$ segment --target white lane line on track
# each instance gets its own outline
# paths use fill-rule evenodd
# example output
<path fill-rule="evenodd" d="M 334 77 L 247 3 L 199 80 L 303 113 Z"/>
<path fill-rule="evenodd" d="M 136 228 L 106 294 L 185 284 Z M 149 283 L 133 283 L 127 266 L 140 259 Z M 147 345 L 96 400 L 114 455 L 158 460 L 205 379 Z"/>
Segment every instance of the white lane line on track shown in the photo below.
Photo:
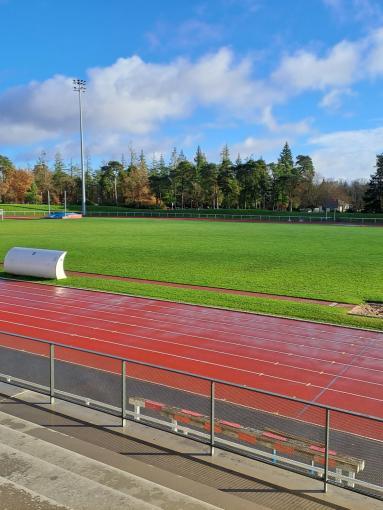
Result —
<path fill-rule="evenodd" d="M 349 341 L 352 335 L 359 339 L 365 339 L 369 335 L 380 336 L 374 339 L 378 341 L 383 340 L 383 333 L 361 331 L 343 328 L 340 326 L 327 325 L 326 329 L 321 329 L 324 325 L 305 322 L 301 328 L 298 324 L 298 320 L 295 322 L 289 319 L 259 315 L 255 315 L 249 318 L 248 314 L 233 310 L 233 311 L 222 310 L 211 308 L 203 309 L 203 306 L 196 306 L 172 302 L 165 302 L 148 298 L 137 297 L 126 295 L 105 294 L 105 298 L 102 301 L 99 296 L 103 293 L 98 291 L 91 299 L 77 299 L 76 302 L 80 302 L 96 304 L 100 307 L 100 303 L 106 302 L 106 308 L 102 311 L 107 311 L 111 307 L 121 306 L 125 302 L 141 304 L 144 302 L 150 306 L 154 306 L 158 309 L 164 309 L 168 312 L 171 309 L 179 312 L 183 310 L 187 312 L 198 310 L 199 320 L 214 322 L 224 322 L 218 317 L 214 319 L 202 317 L 204 314 L 209 316 L 213 314 L 221 315 L 223 312 L 225 317 L 230 316 L 241 315 L 241 323 L 245 322 L 245 326 L 235 323 L 239 318 L 230 322 L 231 325 L 235 324 L 237 327 L 257 327 L 261 321 L 265 326 L 270 323 L 280 323 L 289 324 L 289 329 L 303 330 L 305 334 L 310 335 L 310 330 L 314 330 L 317 333 L 323 333 L 328 334 L 331 327 L 335 331 L 337 336 L 345 337 Z M 91 294 L 91 290 L 87 291 L 80 289 L 46 286 L 47 290 L 39 290 L 42 285 L 30 284 L 27 288 L 32 286 L 35 295 L 47 297 L 47 292 L 51 292 L 50 300 L 58 299 L 62 303 L 63 296 L 59 296 L 57 291 L 67 293 L 71 290 L 74 295 L 78 293 L 84 293 Z M 139 307 L 135 308 L 131 306 L 127 309 L 137 309 L 142 312 L 151 313 L 156 313 L 173 316 L 175 315 L 146 309 Z M 174 317 L 193 320 L 194 317 L 184 316 L 178 314 Z M 20 282 L 12 282 L 12 284 L 17 283 L 17 287 L 25 288 L 25 285 Z M 359 336 L 361 332 L 364 336 Z M 31 291 L 26 293 L 30 295 Z"/>
<path fill-rule="evenodd" d="M 331 389 L 327 390 L 327 391 L 353 397 L 356 397 L 379 402 L 383 402 L 383 400 L 372 397 L 367 397 L 363 395 L 352 393 L 347 392 L 330 388 Z M 62 361 L 79 366 L 88 366 L 91 368 L 95 368 L 88 365 L 84 365 L 77 362 L 67 361 L 63 358 L 59 358 L 59 361 Z M 227 368 L 231 369 L 231 367 L 227 367 L 224 365 L 218 365 L 208 362 L 203 361 L 202 363 L 217 366 L 215 367 Z M 0 345 L 1 347 L 26 353 L 26 351 L 21 349 L 6 347 Z M 96 367 L 95 369 L 107 373 L 114 373 L 114 372 Z M 29 354 L 41 356 L 46 358 L 46 356 L 40 354 L 27 351 Z M 311 385 L 310 388 L 322 389 L 324 387 L 313 385 Z M 293 381 L 287 379 L 284 381 L 300 384 L 299 382 Z M 176 357 L 184 359 L 188 359 L 188 358 L 172 355 L 172 357 Z M 246 372 L 246 370 L 236 369 L 242 372 Z M 272 378 L 279 379 L 278 378 L 271 376 L 264 376 Z M 183 374 L 175 374 L 177 375 L 184 376 Z M 227 381 L 227 384 L 230 385 L 230 381 Z M 105 353 L 105 357 L 108 357 L 107 353 Z M 257 394 L 262 397 L 262 393 Z M 283 399 L 283 396 L 275 398 L 279 398 Z M 188 390 L 181 389 L 181 391 L 186 391 Z M 135 362 L 133 359 L 132 361 L 133 365 Z M 246 390 L 246 387 L 243 387 L 243 390 Z M 306 384 L 302 384 L 302 386 L 306 386 Z M 257 388 L 255 386 L 255 394 Z M 225 385 L 225 382 L 223 382 L 222 385 Z M 299 401 L 294 403 L 299 404 Z M 191 359 L 192 362 L 196 360 Z M 254 375 L 259 375 L 257 374 L 251 373 Z M 149 380 L 148 380 L 148 382 L 154 382 Z M 173 369 L 169 367 L 171 371 Z M 196 374 L 196 375 L 198 379 L 198 374 Z M 293 396 L 288 398 L 294 398 Z M 172 368 L 176 371 L 177 369 Z M 68 344 L 68 349 L 70 346 Z M 139 361 L 136 362 L 139 364 Z M 259 389 L 263 390 L 260 387 Z M 200 375 L 202 377 L 206 377 Z M 183 369 L 178 369 L 181 370 Z"/>
<path fill-rule="evenodd" d="M 153 342 L 164 343 L 185 347 L 197 350 L 221 354 L 236 358 L 251 360 L 275 366 L 275 361 L 266 360 L 261 358 L 251 356 L 247 356 L 209 348 L 198 345 L 194 345 L 183 343 L 168 339 L 160 339 L 134 333 L 122 332 L 118 330 L 106 329 L 91 325 L 78 324 L 71 322 L 55 319 L 48 319 L 44 317 L 37 316 L 24 313 L 11 312 L 7 311 L 8 314 L 39 319 L 50 322 L 63 324 L 75 327 L 77 326 L 89 330 L 93 330 L 135 338 Z M 291 368 L 300 371 L 309 372 L 315 374 L 334 376 L 338 374 L 315 370 L 286 363 L 280 361 L 277 366 Z M 323 360 L 323 363 L 340 365 L 341 371 L 346 365 L 347 369 L 351 367 L 366 370 L 358 365 L 352 365 L 348 363 L 334 362 Z M 377 385 L 382 385 L 382 383 L 346 376 L 342 376 L 343 379 Z M 102 338 L 98 341 L 129 347 L 127 345 L 116 341 L 106 340 Z M 171 331 L 169 332 L 191 337 L 211 340 L 209 338 L 201 337 Z M 312 359 L 312 357 L 295 354 L 291 355 L 296 358 Z M 26 325 L 19 323 L 12 321 L 4 321 L 4 322 L 22 325 Z M 360 353 L 350 353 L 350 355 L 360 357 Z M 218 342 L 223 342 L 233 346 L 233 343 L 218 340 Z M 274 353 L 280 351 L 260 349 Z M 288 353 L 281 353 L 285 356 L 288 356 Z M 154 328 L 146 328 L 158 331 Z M 167 331 L 160 330 L 162 333 Z M 239 345 L 248 348 L 241 344 L 237 344 Z M 365 356 L 366 359 L 372 359 L 367 357 Z M 0 322 L 2 321 L 0 316 Z"/>
<path fill-rule="evenodd" d="M 146 349 L 142 347 L 131 346 L 123 344 L 119 344 L 87 336 L 75 334 L 76 333 L 63 333 L 60 331 L 45 328 L 6 321 L 0 321 L 15 325 L 19 325 L 23 327 L 27 327 L 53 333 L 58 333 L 72 337 L 81 340 L 92 341 L 96 343 L 110 343 L 117 346 L 122 346 L 129 349 L 134 349 L 147 352 L 153 354 L 157 354 L 180 359 L 214 366 L 247 373 L 257 376 L 271 377 L 271 378 L 299 384 L 306 387 L 306 383 L 303 383 L 288 379 L 267 375 L 262 373 L 254 372 L 248 370 L 215 363 L 204 360 L 200 360 L 179 355 L 172 353 L 164 352 L 151 349 Z M 322 386 L 311 385 L 313 386 L 311 387 L 322 388 Z M 68 348 L 73 345 L 68 344 Z M 107 353 L 105 353 L 106 357 Z"/>
<path fill-rule="evenodd" d="M 224 403 L 232 404 L 239 407 L 255 409 L 256 410 L 265 413 L 294 420 L 305 424 L 309 424 L 323 428 L 323 424 L 305 420 L 291 415 L 282 414 L 278 411 L 271 411 L 264 409 L 259 406 L 255 407 L 249 404 L 248 405 L 239 403 L 228 399 L 224 399 Z M 131 377 L 140 381 L 161 386 L 165 388 L 171 388 L 178 391 L 207 398 L 210 393 L 206 394 L 189 390 L 186 388 L 182 388 L 175 386 L 171 386 L 155 381 L 148 379 L 135 377 Z M 83 367 L 109 374 L 120 375 L 119 373 L 97 367 L 97 368 L 86 365 L 72 361 L 68 361 L 60 359 L 57 360 L 71 365 Z M 287 400 L 283 397 L 276 397 L 285 404 L 300 405 L 305 405 L 293 400 Z M 358 437 L 362 434 L 336 428 L 331 430 L 344 432 Z M 362 436 L 367 439 L 382 442 L 383 440 L 377 439 L 371 436 Z M 256 390 L 252 392 L 255 395 L 262 398 L 264 395 Z M 33 355 L 46 358 L 44 355 L 32 353 Z M 242 388 L 246 391 L 252 391 L 248 388 Z M 16 348 L 15 351 L 25 352 Z M 313 411 L 318 408 L 313 407 Z M 28 392 L 32 390 L 24 390 Z"/>
<path fill-rule="evenodd" d="M 163 323 L 167 325 L 171 324 L 185 326 L 195 326 L 195 320 L 186 318 L 181 318 L 176 315 L 167 314 L 155 312 L 144 312 L 144 314 L 149 314 L 153 316 L 161 315 L 166 317 L 166 320 L 158 318 L 148 317 L 141 315 L 126 314 L 102 310 L 102 313 L 124 318 L 129 317 L 136 318 L 140 320 L 155 321 Z M 70 313 L 62 311 L 62 305 L 66 308 L 73 308 L 76 310 L 85 310 L 90 314 L 96 314 L 100 311 L 90 308 L 80 307 L 67 304 L 63 305 L 57 304 L 59 310 L 53 309 L 48 309 L 46 301 L 39 301 L 35 299 L 20 297 L 15 298 L 21 301 L 30 301 L 33 303 L 41 302 L 44 306 L 43 308 L 34 307 L 34 308 L 55 313 Z M 266 337 L 260 337 L 253 334 L 245 333 L 237 333 L 230 330 L 220 329 L 208 327 L 202 325 L 197 327 L 210 331 L 216 331 L 223 334 L 246 336 L 249 338 L 262 340 Z M 287 342 L 282 340 L 272 339 L 272 341 L 282 343 L 289 345 L 296 345 L 300 347 L 313 347 L 306 344 L 302 344 L 302 340 L 299 340 L 299 343 L 293 342 Z M 257 331 L 264 331 L 272 335 L 280 333 L 279 331 L 270 330 L 269 328 L 257 328 Z M 285 336 L 290 336 L 299 337 L 298 333 L 284 333 Z M 239 329 L 236 324 L 227 323 L 227 325 Z M 254 328 L 240 326 L 241 329 L 254 330 Z M 172 320 L 177 319 L 184 322 L 175 322 L 169 321 L 169 316 Z M 222 324 L 215 321 L 209 320 L 208 323 L 218 324 Z M 337 342 L 340 344 L 349 345 L 349 340 L 346 342 Z M 329 342 L 329 340 L 318 338 L 318 341 Z M 325 349 L 316 346 L 317 349 L 330 350 L 331 352 L 335 349 Z M 358 342 L 351 345 L 364 345 L 364 342 L 360 343 Z M 1 301 L 1 302 L 9 305 L 9 301 Z M 142 310 L 133 308 L 137 313 Z M 191 324 L 185 323 L 185 321 L 193 322 Z M 311 341 L 316 338 L 310 336 Z M 336 352 L 343 352 L 342 349 Z M 16 305 L 19 306 L 26 306 L 24 305 Z M 207 321 L 203 319 L 204 323 Z"/>
<path fill-rule="evenodd" d="M 207 319 L 199 316 L 198 319 L 199 322 L 207 322 L 215 324 L 227 324 L 228 326 L 235 327 L 238 329 L 252 329 L 256 328 L 259 331 L 264 331 L 275 334 L 280 333 L 280 328 L 276 332 L 265 324 L 263 327 L 256 326 L 242 325 L 237 324 L 236 321 L 229 322 L 219 321 L 211 319 Z M 171 314 L 157 311 L 143 310 L 138 307 L 129 306 L 127 310 L 134 310 L 142 314 L 159 315 L 165 316 L 168 320 L 170 318 L 181 320 L 187 320 L 192 321 L 197 319 L 194 317 L 181 316 L 178 314 Z M 343 343 L 347 345 L 353 337 L 347 336 L 344 341 L 338 338 L 330 340 L 312 336 L 313 333 L 308 328 L 299 328 L 304 330 L 305 335 L 310 337 L 313 340 L 318 339 L 318 341 L 331 341 L 334 343 Z M 63 301 L 61 297 L 56 297 L 57 305 L 60 306 L 73 307 L 77 309 L 85 308 L 88 311 L 96 313 L 100 310 L 96 310 L 92 308 L 71 305 L 70 303 L 73 303 L 73 299 L 69 301 L 69 304 Z M 374 336 L 373 338 L 363 338 L 363 345 L 366 340 L 372 340 L 375 342 L 383 341 L 383 334 L 373 332 Z M 108 310 L 101 310 L 104 313 L 115 314 L 121 316 L 125 316 L 126 314 Z M 287 332 L 283 335 L 297 337 L 300 333 Z M 37 295 L 45 298 L 43 302 L 46 306 L 47 302 L 47 296 L 42 293 L 38 293 Z M 32 294 L 21 291 L 16 291 L 16 293 L 26 294 L 29 296 Z M 36 301 L 29 298 L 17 297 L 15 299 L 27 299 L 32 301 Z M 88 301 L 93 305 L 97 305 L 98 301 Z M 358 346 L 360 341 L 360 337 L 357 337 Z M 339 331 L 337 331 L 336 336 L 339 337 Z M 377 334 L 380 338 L 375 338 Z M 322 335 L 324 332 L 319 331 Z M 49 302 L 53 302 L 51 298 Z M 329 334 L 327 330 L 326 334 Z"/>
<path fill-rule="evenodd" d="M 97 306 L 97 309 L 87 306 L 79 306 L 80 301 L 76 301 L 76 306 L 70 304 L 61 297 L 57 297 L 52 299 L 47 299 L 47 295 L 39 292 L 38 296 L 45 299 L 40 300 L 31 298 L 31 292 L 18 291 L 14 291 L 10 296 L 12 299 L 26 300 L 34 302 L 40 302 L 46 305 L 49 303 L 54 306 L 64 306 L 79 309 L 84 309 L 96 313 L 100 311 L 107 314 L 125 317 L 128 311 L 133 310 L 145 314 L 165 316 L 169 323 L 169 317 L 183 321 L 189 321 L 195 324 L 196 317 L 191 317 L 143 309 L 139 307 L 129 306 L 125 307 L 123 311 L 116 312 L 117 306 L 107 306 L 112 309 L 100 309 L 98 300 L 93 300 L 85 303 Z M 259 324 L 253 325 L 244 325 L 238 324 L 234 321 L 227 322 L 203 318 L 198 317 L 197 320 L 221 325 L 224 324 L 233 327 L 249 330 L 267 331 L 273 333 L 280 333 L 281 326 L 277 324 L 273 324 L 270 328 L 266 323 L 264 328 L 260 328 Z M 303 330 L 306 336 L 315 339 L 312 335 L 310 328 L 299 328 L 299 330 Z M 350 334 L 343 340 L 337 339 L 339 343 L 349 344 L 350 340 Z M 284 334 L 288 336 L 299 336 L 300 332 L 293 331 Z M 383 338 L 383 334 L 378 332 L 373 334 L 380 338 L 372 338 L 377 341 Z M 328 331 L 317 330 L 316 332 L 322 334 L 328 334 Z M 19 295 L 15 296 L 14 293 L 23 295 L 20 297 Z M 365 338 L 360 344 L 364 345 Z M 272 327 L 278 327 L 275 331 Z M 359 335 L 356 341 L 360 341 Z M 170 308 L 165 308 L 168 312 Z M 177 324 L 183 324 L 178 321 Z M 5 302 L 9 304 L 10 301 Z M 28 297 L 24 297 L 26 294 Z"/>
<path fill-rule="evenodd" d="M 144 302 L 159 308 L 164 309 L 168 312 L 171 309 L 180 312 L 182 306 L 187 311 L 198 309 L 199 320 L 205 320 L 210 322 L 217 322 L 217 318 L 214 321 L 210 318 L 206 319 L 202 315 L 223 312 L 232 316 L 241 314 L 241 323 L 245 322 L 245 326 L 241 326 L 240 324 L 236 324 L 237 327 L 250 327 L 252 322 L 255 321 L 255 327 L 259 326 L 260 318 L 266 327 L 272 321 L 273 325 L 277 321 L 281 323 L 289 324 L 290 329 L 304 330 L 305 334 L 310 335 L 310 330 L 314 329 L 315 333 L 329 333 L 329 328 L 333 328 L 333 337 L 335 329 L 337 337 L 341 336 L 345 336 L 349 342 L 350 338 L 350 333 L 356 331 L 343 328 L 339 326 L 331 326 L 327 325 L 327 329 L 318 329 L 323 326 L 316 324 L 310 324 L 306 322 L 304 326 L 301 327 L 293 321 L 282 318 L 256 315 L 249 319 L 247 314 L 234 311 L 228 311 L 213 309 L 208 309 L 204 310 L 203 307 L 194 307 L 191 305 L 184 305 L 177 303 L 171 303 L 152 300 L 148 298 L 137 298 L 130 296 L 118 295 L 118 300 L 114 299 L 115 295 L 111 294 L 106 294 L 107 298 L 101 301 L 99 297 L 103 292 L 97 292 L 97 302 L 95 303 L 96 296 L 92 296 L 92 300 L 77 300 L 77 303 L 80 302 L 96 304 L 100 307 L 100 302 L 105 302 L 107 305 L 104 311 L 109 311 L 110 306 L 121 306 L 122 302 L 127 302 L 131 305 L 133 301 L 140 304 Z M 51 300 L 60 299 L 62 303 L 62 296 L 57 296 L 57 291 L 65 291 L 72 290 L 74 295 L 79 292 L 86 292 L 79 289 L 70 289 L 55 287 L 52 289 L 50 288 L 46 291 L 37 292 L 37 295 L 46 297 L 48 291 L 52 292 Z M 138 309 L 144 313 L 157 313 L 162 314 L 162 312 L 144 309 L 138 307 L 132 309 Z M 381 333 L 369 332 L 371 339 L 371 334 L 380 336 L 374 340 L 380 340 L 383 336 Z M 183 316 L 178 313 L 176 317 L 193 320 L 193 317 Z M 366 332 L 361 331 L 365 336 L 357 336 L 358 339 L 366 337 Z M 230 324 L 232 325 L 236 323 L 236 320 L 231 320 Z M 36 290 L 37 284 L 33 288 L 36 295 Z M 345 335 L 341 334 L 344 330 Z M 92 292 L 87 291 L 85 291 L 90 294 Z M 167 313 L 166 315 L 174 316 Z M 220 318 L 219 322 L 223 322 Z M 130 305 L 129 309 L 133 308 Z"/>
<path fill-rule="evenodd" d="M 8 400 L 19 396 L 25 393 L 27 393 L 31 391 L 26 389 L 27 390 L 20 391 L 15 394 L 9 395 L 9 397 L 1 399 L 0 398 L 0 403 L 3 402 L 10 401 Z M 10 382 L 9 384 L 11 384 Z"/>
<path fill-rule="evenodd" d="M 265 341 L 299 347 L 301 349 L 312 349 L 334 353 L 353 355 L 356 353 L 333 349 L 328 349 L 324 347 L 313 346 L 308 344 L 302 343 L 302 339 L 299 343 L 293 342 L 286 342 L 282 340 L 271 339 L 266 337 L 255 337 L 250 335 L 240 334 L 233 332 L 228 332 L 221 330 L 203 327 L 199 327 L 200 329 L 215 332 L 222 334 L 235 335 L 258 341 Z M 143 326 L 139 324 L 132 324 L 104 319 L 87 315 L 75 314 L 72 312 L 65 312 L 57 310 L 47 309 L 47 307 L 42 308 L 23 305 L 15 305 L 15 310 L 18 307 L 24 307 L 54 313 L 60 313 L 66 315 L 78 316 L 93 320 L 99 320 L 124 324 L 137 327 L 137 328 L 144 327 L 150 329 L 150 326 Z M 196 337 L 205 338 L 218 342 L 228 343 L 234 345 L 239 345 L 271 352 L 278 352 L 288 356 L 289 354 L 282 350 L 274 349 L 268 349 L 262 346 L 251 346 L 250 344 L 238 342 L 229 342 L 208 336 L 196 335 L 191 335 Z M 136 318 L 141 321 L 147 320 L 160 322 L 168 326 L 170 322 L 151 318 L 143 318 L 139 316 L 129 315 L 133 318 Z M 192 327 L 192 325 L 188 325 L 177 323 L 173 323 L 178 326 L 187 327 Z M 36 302 L 35 301 L 27 298 L 17 298 L 26 301 Z M 357 344 L 358 347 L 365 347 L 365 341 L 361 344 Z M 332 361 L 316 358 L 320 361 L 323 361 L 328 363 Z M 116 315 L 109 312 L 104 312 L 110 315 Z M 379 360 L 381 358 L 371 357 L 370 358 Z M 77 311 L 79 308 L 71 306 Z M 90 314 L 92 310 L 86 309 Z M 184 336 L 190 336 L 187 332 Z M 165 331 L 163 328 L 158 331 Z M 172 334 L 177 331 L 170 331 Z M 8 302 L 4 303 L 9 306 Z M 364 366 L 360 368 L 366 369 Z M 368 369 L 372 371 L 376 369 Z M 119 316 L 126 317 L 119 314 Z"/>
<path fill-rule="evenodd" d="M 328 383 L 326 387 L 325 387 L 316 395 L 314 399 L 310 400 L 313 402 L 317 402 L 326 392 L 327 391 L 331 390 L 331 387 L 336 384 L 337 380 L 342 377 L 343 373 L 344 373 L 348 370 L 348 366 L 345 366 L 342 371 L 338 374 Z M 303 415 L 306 410 L 307 410 L 309 406 L 305 406 L 301 412 L 297 415 Z M 366 345 L 364 349 L 365 350 L 369 348 L 369 345 Z M 355 357 L 357 356 L 356 354 Z"/>
<path fill-rule="evenodd" d="M 244 337 L 260 342 L 264 341 L 276 343 L 289 346 L 293 346 L 306 349 L 312 349 L 341 354 L 355 354 L 341 350 L 324 348 L 308 344 L 302 343 L 302 339 L 298 342 L 287 342 L 280 340 L 266 337 L 254 336 L 235 332 L 197 326 L 195 329 L 200 329 L 207 332 L 216 332 L 221 334 Z M 15 309 L 22 307 L 31 308 L 36 310 L 47 311 L 51 313 L 57 313 L 72 316 L 82 317 L 91 320 L 96 320 L 142 328 L 152 329 L 165 332 L 170 330 L 158 328 L 153 328 L 150 326 L 142 326 L 142 324 L 136 324 L 95 317 L 87 310 L 91 314 L 85 315 L 76 313 L 44 308 L 25 306 L 27 305 L 15 305 Z M 209 339 L 217 342 L 228 343 L 232 345 L 236 345 L 268 351 L 275 352 L 285 353 L 285 351 L 276 349 L 268 349 L 262 346 L 240 342 L 230 342 L 214 337 L 194 334 L 193 336 L 205 339 Z M 125 318 L 128 317 L 142 322 L 146 321 L 159 322 L 167 326 L 180 326 L 184 328 L 189 328 L 194 326 L 190 324 L 170 323 L 167 321 L 154 318 L 148 318 L 135 315 L 121 316 Z M 175 330 L 170 333 L 182 333 Z M 191 335 L 188 333 L 183 333 L 187 336 Z M 73 307 L 77 311 L 79 308 Z M 362 347 L 364 343 L 359 346 Z M 109 315 L 112 314 L 105 312 Z"/>
<path fill-rule="evenodd" d="M 205 360 L 200 360 L 196 359 L 160 351 L 147 349 L 142 347 L 134 346 L 123 346 L 127 348 L 143 351 L 154 354 L 164 355 L 170 357 L 214 366 L 215 367 L 227 369 L 251 374 L 251 375 L 264 377 L 297 384 L 303 386 L 307 386 L 307 383 L 263 373 L 264 372 L 253 372 L 249 370 L 222 364 L 215 363 Z M 28 325 L 18 324 L 23 327 L 27 327 L 35 329 L 68 335 L 68 336 L 82 340 L 89 340 L 98 343 L 109 343 L 120 346 L 123 345 L 87 336 L 83 336 L 72 333 L 63 333 L 60 331 Z M 383 400 L 356 393 L 352 393 L 340 390 L 330 389 L 330 391 L 359 397 L 380 402 Z M 310 384 L 310 388 L 317 388 L 321 390 L 326 387 L 314 384 Z M 1 321 L 14 325 L 17 324 L 9 321 Z"/>

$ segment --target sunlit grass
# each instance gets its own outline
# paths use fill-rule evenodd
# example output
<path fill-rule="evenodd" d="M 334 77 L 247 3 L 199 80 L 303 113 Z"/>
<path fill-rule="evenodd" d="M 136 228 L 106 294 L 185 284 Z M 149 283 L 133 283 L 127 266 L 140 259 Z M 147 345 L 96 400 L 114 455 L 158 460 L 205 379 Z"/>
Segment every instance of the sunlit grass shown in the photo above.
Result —
<path fill-rule="evenodd" d="M 356 303 L 369 299 L 383 300 L 382 262 L 383 258 L 383 230 L 379 228 L 281 224 L 194 222 L 171 220 L 87 218 L 80 220 L 40 220 L 32 221 L 8 220 L 0 223 L 0 259 L 11 246 L 26 246 L 68 250 L 66 268 L 74 270 L 201 285 Z"/>

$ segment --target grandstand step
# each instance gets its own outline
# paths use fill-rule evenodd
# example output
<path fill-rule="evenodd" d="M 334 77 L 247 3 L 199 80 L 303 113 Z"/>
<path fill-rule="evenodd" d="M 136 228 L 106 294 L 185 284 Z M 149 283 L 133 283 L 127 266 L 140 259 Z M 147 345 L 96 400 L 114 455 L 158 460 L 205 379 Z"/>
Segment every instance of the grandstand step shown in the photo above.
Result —
<path fill-rule="evenodd" d="M 50 498 L 45 497 L 37 493 L 22 486 L 5 479 L 0 476 L 0 510 L 70 510 L 70 507 L 62 505 Z"/>
<path fill-rule="evenodd" d="M 139 508 L 143 510 L 165 509 L 208 510 L 216 507 L 108 465 L 34 437 L 28 434 L 28 429 L 34 429 L 34 424 L 0 413 L 0 456 L 1 476 L 0 493 L 11 490 L 10 487 L 19 488 L 32 497 L 42 499 L 41 509 L 52 510 L 66 509 L 81 510 L 96 509 L 100 510 L 121 509 L 127 510 Z M 29 507 L 22 505 L 19 509 Z M 18 508 L 11 506 L 12 510 Z"/>

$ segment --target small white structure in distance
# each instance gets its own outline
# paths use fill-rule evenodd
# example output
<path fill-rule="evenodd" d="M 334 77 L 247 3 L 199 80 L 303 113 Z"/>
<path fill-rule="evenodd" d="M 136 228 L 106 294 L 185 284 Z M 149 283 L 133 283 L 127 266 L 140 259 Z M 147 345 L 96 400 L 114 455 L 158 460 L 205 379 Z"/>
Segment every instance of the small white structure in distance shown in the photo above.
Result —
<path fill-rule="evenodd" d="M 67 253 L 66 251 L 51 250 L 20 247 L 14 247 L 9 250 L 4 260 L 4 271 L 14 275 L 30 276 L 54 279 L 62 279 L 67 278 L 64 269 L 64 259 Z"/>

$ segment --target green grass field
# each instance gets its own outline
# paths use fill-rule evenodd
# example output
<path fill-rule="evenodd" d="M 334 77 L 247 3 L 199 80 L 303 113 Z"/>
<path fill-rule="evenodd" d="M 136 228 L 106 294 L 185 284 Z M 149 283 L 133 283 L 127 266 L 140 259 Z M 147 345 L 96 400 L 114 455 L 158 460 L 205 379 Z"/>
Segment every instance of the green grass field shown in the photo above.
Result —
<path fill-rule="evenodd" d="M 246 290 L 355 303 L 365 300 L 383 300 L 383 283 L 381 266 L 383 258 L 383 230 L 379 228 L 328 226 L 210 222 L 170 220 L 88 218 L 81 220 L 64 221 L 40 220 L 31 221 L 9 220 L 0 223 L 0 259 L 11 246 L 28 246 L 68 250 L 66 268 L 74 270 Z"/>

